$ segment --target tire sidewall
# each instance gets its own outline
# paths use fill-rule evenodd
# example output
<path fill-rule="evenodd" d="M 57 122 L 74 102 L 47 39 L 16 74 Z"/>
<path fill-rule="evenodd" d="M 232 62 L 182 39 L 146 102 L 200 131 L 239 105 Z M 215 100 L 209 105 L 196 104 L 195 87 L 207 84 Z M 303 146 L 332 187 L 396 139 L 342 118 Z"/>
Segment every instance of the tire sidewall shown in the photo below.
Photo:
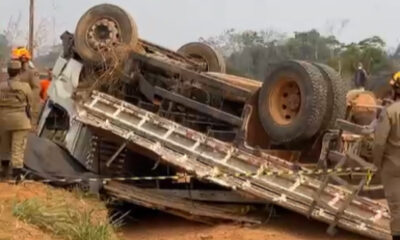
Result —
<path fill-rule="evenodd" d="M 226 68 L 225 61 L 221 54 L 215 49 L 207 44 L 199 42 L 192 42 L 194 43 L 189 43 L 184 45 L 177 50 L 177 52 L 185 56 L 187 56 L 196 55 L 201 57 L 207 62 L 208 66 L 208 71 L 213 72 L 219 72 L 224 73 L 226 72 Z"/>
<path fill-rule="evenodd" d="M 319 112 L 326 108 L 326 86 L 322 77 L 321 73 L 317 73 L 320 83 L 325 90 L 321 92 L 315 91 L 316 86 L 313 86 L 318 83 L 311 81 L 309 73 L 298 61 L 290 61 L 280 65 L 268 74 L 261 88 L 258 107 L 265 110 L 259 110 L 260 119 L 263 126 L 273 143 L 286 143 L 296 141 L 300 141 L 312 137 L 319 129 L 322 123 L 322 117 L 326 114 Z M 286 125 L 282 125 L 277 123 L 272 116 L 269 109 L 269 97 L 280 78 L 278 77 L 289 73 L 292 73 L 298 76 L 295 80 L 298 85 L 301 95 L 301 101 L 300 110 L 296 118 L 292 120 L 292 122 Z M 306 64 L 310 68 L 316 68 L 307 64 L 303 62 L 301 63 Z M 315 98 L 315 94 L 320 95 Z M 315 99 L 320 99 L 319 101 Z"/>
<path fill-rule="evenodd" d="M 134 47 L 138 41 L 138 37 L 137 28 L 135 23 L 129 14 L 119 7 L 114 5 L 108 4 L 103 4 L 94 7 L 88 10 L 80 19 L 77 25 L 75 32 L 74 38 L 75 44 L 75 48 L 78 53 L 84 60 L 89 62 L 96 63 L 100 62 L 104 60 L 103 56 L 92 48 L 88 43 L 86 37 L 87 32 L 89 27 L 93 25 L 97 20 L 104 18 L 108 18 L 116 22 L 120 31 L 122 42 L 130 47 Z"/>

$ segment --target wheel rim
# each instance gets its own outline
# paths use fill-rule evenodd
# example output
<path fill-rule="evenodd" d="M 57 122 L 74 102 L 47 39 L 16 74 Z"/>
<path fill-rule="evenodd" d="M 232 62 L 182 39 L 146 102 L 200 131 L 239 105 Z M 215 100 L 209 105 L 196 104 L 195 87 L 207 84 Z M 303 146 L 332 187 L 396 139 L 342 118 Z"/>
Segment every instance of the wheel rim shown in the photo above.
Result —
<path fill-rule="evenodd" d="M 121 38 L 120 29 L 117 23 L 109 18 L 103 18 L 96 21 L 88 30 L 86 38 L 88 45 L 93 49 L 97 51 L 108 51 L 116 46 L 121 43 Z"/>
<path fill-rule="evenodd" d="M 189 54 L 189 57 L 196 61 L 199 64 L 203 65 L 205 69 L 205 71 L 209 71 L 209 64 L 206 59 L 202 56 L 197 54 Z"/>
<path fill-rule="evenodd" d="M 292 76 L 283 76 L 278 79 L 275 85 L 271 87 L 268 103 L 268 109 L 271 115 L 275 122 L 281 125 L 287 125 L 293 122 L 298 115 L 300 111 L 301 107 L 301 102 L 302 98 L 300 89 L 298 83 L 297 85 L 296 77 Z"/>

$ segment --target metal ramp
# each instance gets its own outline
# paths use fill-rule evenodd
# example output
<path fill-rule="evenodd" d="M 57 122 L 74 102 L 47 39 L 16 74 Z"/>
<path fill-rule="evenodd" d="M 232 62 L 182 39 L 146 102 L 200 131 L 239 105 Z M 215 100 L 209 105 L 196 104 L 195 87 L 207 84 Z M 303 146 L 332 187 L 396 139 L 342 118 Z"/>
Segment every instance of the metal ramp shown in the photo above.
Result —
<path fill-rule="evenodd" d="M 326 183 L 309 176 L 299 175 L 292 169 L 288 168 L 285 160 L 263 153 L 260 157 L 243 150 L 237 148 L 231 144 L 220 141 L 185 127 L 147 111 L 103 93 L 93 92 L 90 97 L 78 103 L 78 115 L 73 119 L 91 127 L 112 133 L 126 140 L 129 144 L 149 150 L 158 155 L 161 160 L 184 170 L 200 179 L 233 189 L 251 194 L 280 206 L 329 224 L 375 239 L 391 239 L 389 225 L 390 216 L 385 206 L 367 198 L 355 196 L 353 189 Z"/>

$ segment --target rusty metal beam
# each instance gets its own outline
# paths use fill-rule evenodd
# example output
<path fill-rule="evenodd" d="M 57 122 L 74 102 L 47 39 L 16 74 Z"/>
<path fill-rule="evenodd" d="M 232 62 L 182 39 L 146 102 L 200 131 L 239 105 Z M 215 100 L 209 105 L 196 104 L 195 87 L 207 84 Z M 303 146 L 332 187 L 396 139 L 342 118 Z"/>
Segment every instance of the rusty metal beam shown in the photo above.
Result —
<path fill-rule="evenodd" d="M 193 100 L 176 93 L 168 91 L 159 87 L 154 87 L 154 94 L 184 106 L 210 116 L 214 118 L 231 124 L 235 126 L 241 126 L 242 122 L 242 119 L 236 116 L 220 110 L 210 106 Z"/>
<path fill-rule="evenodd" d="M 221 96 L 225 99 L 244 103 L 253 93 L 253 92 L 247 89 L 227 83 L 227 82 L 220 80 L 211 76 L 188 69 L 185 68 L 178 65 L 159 60 L 155 58 L 138 53 L 133 52 L 130 57 L 139 62 L 143 65 L 147 65 L 152 67 L 158 69 L 163 72 L 168 71 L 174 75 L 178 76 L 177 80 L 186 81 L 194 85 L 199 85 L 205 90 L 217 95 Z"/>
<path fill-rule="evenodd" d="M 249 195 L 245 196 L 236 192 L 232 191 L 220 190 L 203 190 L 193 189 L 189 190 L 183 189 L 142 189 L 150 194 L 162 194 L 181 198 L 189 200 L 208 202 L 231 203 L 241 203 L 264 204 L 268 204 L 265 200 Z"/>

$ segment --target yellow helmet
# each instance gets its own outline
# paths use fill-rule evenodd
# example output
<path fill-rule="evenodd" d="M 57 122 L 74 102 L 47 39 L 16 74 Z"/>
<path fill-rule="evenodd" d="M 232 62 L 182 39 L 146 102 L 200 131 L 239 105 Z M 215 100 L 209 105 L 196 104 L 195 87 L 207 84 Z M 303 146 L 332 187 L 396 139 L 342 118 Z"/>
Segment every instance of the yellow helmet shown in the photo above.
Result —
<path fill-rule="evenodd" d="M 19 59 L 24 58 L 28 60 L 31 60 L 31 55 L 29 51 L 29 50 L 24 47 L 18 47 L 13 49 L 12 50 L 12 54 L 11 58 L 14 59 Z"/>
<path fill-rule="evenodd" d="M 390 80 L 390 85 L 393 87 L 400 87 L 400 71 L 399 71 L 397 72 L 396 72 L 393 74 L 391 79 Z"/>

